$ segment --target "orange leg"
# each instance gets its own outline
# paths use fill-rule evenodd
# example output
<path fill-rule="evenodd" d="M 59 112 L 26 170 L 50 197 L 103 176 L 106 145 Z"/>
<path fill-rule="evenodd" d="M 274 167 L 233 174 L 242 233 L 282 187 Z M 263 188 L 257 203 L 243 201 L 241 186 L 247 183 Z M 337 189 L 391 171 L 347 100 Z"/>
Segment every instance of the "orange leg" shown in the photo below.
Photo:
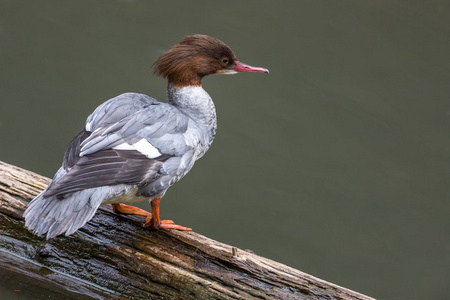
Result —
<path fill-rule="evenodd" d="M 172 220 L 160 220 L 159 214 L 159 210 L 160 198 L 156 198 L 151 201 L 151 203 L 153 216 L 150 221 L 151 222 L 145 222 L 144 227 L 148 227 L 149 226 L 154 229 L 166 228 L 171 229 L 175 229 L 184 231 L 188 231 L 193 230 L 190 228 L 175 224 Z"/>
<path fill-rule="evenodd" d="M 128 214 L 132 214 L 146 217 L 146 223 L 151 221 L 152 217 L 152 214 L 143 209 L 136 207 L 119 203 L 121 204 L 112 204 L 113 208 L 113 211 L 116 213 L 120 212 L 121 213 Z"/>
<path fill-rule="evenodd" d="M 140 208 L 124 204 L 113 204 L 113 210 L 116 214 L 118 212 L 126 214 L 132 214 L 146 217 L 144 227 L 150 227 L 156 229 L 163 228 L 167 228 L 188 231 L 193 229 L 178 225 L 177 225 L 171 220 L 160 220 L 159 215 L 159 206 L 160 198 L 156 198 L 151 201 L 152 206 L 152 210 L 153 214 L 144 210 Z"/>

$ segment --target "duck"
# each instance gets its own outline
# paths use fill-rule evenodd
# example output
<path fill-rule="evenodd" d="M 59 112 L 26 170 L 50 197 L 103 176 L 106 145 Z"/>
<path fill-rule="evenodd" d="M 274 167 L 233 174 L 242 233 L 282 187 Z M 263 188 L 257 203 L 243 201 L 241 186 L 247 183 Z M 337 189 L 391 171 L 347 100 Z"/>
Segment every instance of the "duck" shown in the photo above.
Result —
<path fill-rule="evenodd" d="M 157 59 L 153 66 L 154 74 L 167 80 L 167 102 L 162 102 L 144 94 L 131 92 L 125 93 L 108 100 L 96 108 L 92 114 L 88 116 L 85 126 L 70 142 L 64 156 L 62 165 L 56 173 L 48 187 L 29 203 L 24 214 L 26 228 L 38 236 L 46 235 L 47 240 L 63 234 L 68 236 L 74 233 L 92 219 L 100 205 L 111 204 L 115 213 L 132 214 L 145 217 L 144 226 L 155 230 L 162 229 L 188 231 L 192 228 L 175 224 L 172 220 L 160 220 L 160 201 L 170 187 L 183 178 L 209 149 L 216 135 L 217 121 L 215 106 L 210 96 L 202 87 L 202 80 L 206 75 L 221 74 L 233 74 L 244 72 L 270 73 L 267 69 L 248 65 L 238 61 L 230 47 L 218 39 L 207 35 L 196 34 L 187 36 Z M 128 204 L 129 203 L 148 200 L 151 204 L 151 212 Z"/>

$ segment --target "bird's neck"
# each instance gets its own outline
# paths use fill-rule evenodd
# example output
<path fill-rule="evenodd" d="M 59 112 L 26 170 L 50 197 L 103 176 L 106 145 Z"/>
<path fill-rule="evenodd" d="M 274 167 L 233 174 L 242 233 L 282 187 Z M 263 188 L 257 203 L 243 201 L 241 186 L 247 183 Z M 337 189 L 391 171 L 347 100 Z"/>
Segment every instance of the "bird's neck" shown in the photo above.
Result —
<path fill-rule="evenodd" d="M 215 106 L 209 94 L 200 86 L 189 86 L 179 87 L 169 83 L 167 91 L 167 98 L 169 103 L 179 109 L 194 121 L 206 135 L 206 142 L 207 149 L 211 144 L 215 136 L 217 125 L 217 120 Z"/>

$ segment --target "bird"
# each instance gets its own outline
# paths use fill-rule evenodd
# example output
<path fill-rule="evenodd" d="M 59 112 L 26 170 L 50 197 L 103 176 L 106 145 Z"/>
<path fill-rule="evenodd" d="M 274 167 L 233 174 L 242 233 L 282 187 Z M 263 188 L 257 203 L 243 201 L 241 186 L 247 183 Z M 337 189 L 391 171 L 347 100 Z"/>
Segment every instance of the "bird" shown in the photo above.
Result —
<path fill-rule="evenodd" d="M 85 126 L 70 142 L 64 156 L 62 165 L 56 173 L 48 187 L 30 202 L 24 214 L 26 228 L 38 236 L 46 235 L 47 240 L 63 234 L 68 236 L 74 233 L 92 219 L 100 205 L 112 204 L 114 213 L 134 214 L 145 217 L 144 226 L 156 230 L 161 229 L 172 229 L 186 231 L 193 229 L 176 224 L 171 220 L 161 220 L 159 207 L 161 199 L 169 188 L 185 176 L 210 147 L 216 134 L 217 122 L 215 106 L 209 94 L 203 89 L 201 81 L 204 76 L 215 74 L 234 74 L 242 72 L 270 73 L 267 69 L 248 65 L 239 61 L 230 47 L 218 39 L 207 35 L 196 34 L 187 36 L 157 59 L 153 66 L 154 74 L 167 80 L 167 102 L 162 102 L 144 94 L 131 92 L 125 93 L 108 100 L 96 108 L 92 114 L 88 116 Z M 151 212 L 127 204 L 146 200 L 151 202 Z"/>

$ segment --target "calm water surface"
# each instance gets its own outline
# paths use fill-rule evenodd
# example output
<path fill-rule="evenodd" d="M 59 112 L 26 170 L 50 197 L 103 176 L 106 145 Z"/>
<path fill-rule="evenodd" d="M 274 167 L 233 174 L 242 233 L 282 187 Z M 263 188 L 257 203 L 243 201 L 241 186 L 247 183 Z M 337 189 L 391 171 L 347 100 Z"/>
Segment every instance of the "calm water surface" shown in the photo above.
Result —
<path fill-rule="evenodd" d="M 86 117 L 102 102 L 121 93 L 131 91 L 146 93 L 159 99 L 165 99 L 165 81 L 152 75 L 151 65 L 157 57 L 188 34 L 203 33 L 218 37 L 232 47 L 240 61 L 253 65 L 269 68 L 272 75 L 246 74 L 207 77 L 202 84 L 216 102 L 219 120 L 217 138 L 210 151 L 196 166 L 188 176 L 170 190 L 162 202 L 162 215 L 211 238 L 253 251 L 321 278 L 380 299 L 450 299 L 450 192 L 449 188 L 450 150 L 450 3 L 446 1 L 229 1 L 225 3 L 206 1 L 34 1 L 0 0 L 0 159 L 50 177 L 59 167 L 67 144 L 83 125 Z M 8 295 L 18 288 L 12 287 L 5 274 L 0 281 Z M 146 202 L 140 207 L 151 208 Z"/>

